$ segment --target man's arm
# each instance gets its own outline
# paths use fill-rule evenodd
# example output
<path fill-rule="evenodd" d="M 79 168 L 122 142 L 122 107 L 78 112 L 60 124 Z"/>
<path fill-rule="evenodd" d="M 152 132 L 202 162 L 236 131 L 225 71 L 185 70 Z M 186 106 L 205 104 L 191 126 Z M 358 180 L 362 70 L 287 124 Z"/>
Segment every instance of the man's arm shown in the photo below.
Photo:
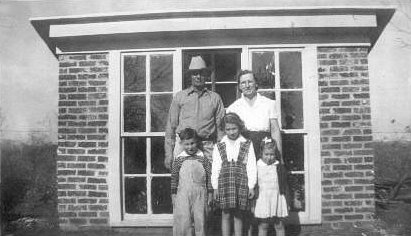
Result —
<path fill-rule="evenodd" d="M 225 110 L 224 105 L 220 96 L 218 94 L 217 107 L 215 117 L 216 124 L 217 136 L 217 141 L 220 141 L 224 135 L 224 131 L 222 131 L 220 125 L 225 114 Z"/>
<path fill-rule="evenodd" d="M 173 100 L 170 106 L 165 133 L 165 144 L 164 142 L 165 155 L 164 164 L 167 169 L 171 169 L 171 164 L 173 160 L 173 152 L 175 144 L 176 134 L 176 129 L 178 125 L 179 119 L 180 108 L 178 100 L 178 99 L 177 95 Z"/>

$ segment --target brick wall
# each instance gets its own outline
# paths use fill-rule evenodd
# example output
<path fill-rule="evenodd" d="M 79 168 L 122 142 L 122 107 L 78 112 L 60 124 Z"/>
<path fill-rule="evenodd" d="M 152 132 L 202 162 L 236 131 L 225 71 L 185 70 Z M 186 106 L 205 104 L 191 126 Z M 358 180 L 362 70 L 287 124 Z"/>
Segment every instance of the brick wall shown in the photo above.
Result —
<path fill-rule="evenodd" d="M 369 221 L 374 211 L 374 197 L 373 172 L 374 164 L 373 151 L 371 145 L 372 140 L 368 70 L 368 48 L 362 47 L 353 47 L 333 48 L 318 48 L 320 116 L 322 168 L 322 217 L 325 224 L 334 227 L 352 226 L 353 222 Z"/>
<path fill-rule="evenodd" d="M 107 96 L 108 68 L 108 54 L 76 54 L 59 56 L 59 106 L 58 127 L 58 156 L 57 163 L 58 185 L 58 208 L 60 220 L 60 228 L 65 229 L 95 225 L 102 226 L 108 224 L 108 189 L 107 180 L 108 170 L 107 166 L 108 130 L 108 100 Z"/>

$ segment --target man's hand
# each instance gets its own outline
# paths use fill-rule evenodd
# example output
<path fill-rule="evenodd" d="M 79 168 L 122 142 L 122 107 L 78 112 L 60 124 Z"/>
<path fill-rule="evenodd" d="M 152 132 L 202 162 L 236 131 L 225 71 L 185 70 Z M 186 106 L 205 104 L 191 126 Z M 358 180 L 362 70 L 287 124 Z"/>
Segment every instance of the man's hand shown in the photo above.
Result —
<path fill-rule="evenodd" d="M 212 210 L 213 197 L 213 193 L 209 192 L 208 194 L 207 203 L 206 210 L 208 216 Z"/>
<path fill-rule="evenodd" d="M 219 196 L 218 191 L 218 189 L 214 189 L 213 195 L 213 199 L 216 201 L 218 201 Z"/>
<path fill-rule="evenodd" d="M 169 170 L 171 170 L 172 162 L 172 158 L 166 157 L 164 160 L 164 166 Z"/>
<path fill-rule="evenodd" d="M 255 195 L 254 189 L 249 189 L 248 197 L 249 199 L 253 199 Z"/>

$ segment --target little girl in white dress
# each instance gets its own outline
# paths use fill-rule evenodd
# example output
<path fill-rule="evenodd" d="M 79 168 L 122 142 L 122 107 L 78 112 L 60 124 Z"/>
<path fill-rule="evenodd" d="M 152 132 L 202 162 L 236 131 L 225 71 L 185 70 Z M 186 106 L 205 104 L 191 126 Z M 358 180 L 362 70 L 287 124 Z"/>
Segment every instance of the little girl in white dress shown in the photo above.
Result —
<path fill-rule="evenodd" d="M 258 197 L 256 203 L 254 214 L 258 221 L 259 236 L 266 236 L 267 234 L 269 223 L 274 222 L 276 233 L 277 236 L 281 235 L 285 235 L 284 225 L 282 219 L 283 218 L 288 216 L 288 210 L 286 198 L 287 186 L 287 182 L 286 178 L 287 174 L 284 164 L 281 159 L 276 142 L 276 141 L 270 138 L 264 138 L 260 146 L 261 157 L 257 162 Z"/>

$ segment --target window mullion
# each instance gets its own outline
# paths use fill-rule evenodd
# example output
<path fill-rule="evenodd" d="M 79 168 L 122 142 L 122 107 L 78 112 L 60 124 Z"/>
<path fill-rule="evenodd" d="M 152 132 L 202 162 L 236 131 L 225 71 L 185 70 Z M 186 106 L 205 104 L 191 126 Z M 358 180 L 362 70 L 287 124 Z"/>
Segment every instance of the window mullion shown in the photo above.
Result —
<path fill-rule="evenodd" d="M 146 59 L 146 130 L 147 132 L 151 132 L 151 109 L 150 111 L 151 103 L 150 89 L 151 87 L 151 56 L 147 54 Z M 150 215 L 152 214 L 151 201 L 151 174 L 150 176 L 151 164 L 150 162 L 151 160 L 150 156 L 151 152 L 151 138 L 147 137 L 146 138 L 146 170 L 147 178 L 146 176 L 147 200 L 147 214 Z"/>
<path fill-rule="evenodd" d="M 276 101 L 275 106 L 276 104 L 276 110 L 279 112 L 278 117 L 278 123 L 281 131 L 282 127 L 282 120 L 281 103 L 281 99 L 280 80 L 280 75 L 279 64 L 280 66 L 279 59 L 279 55 L 278 51 L 274 51 L 275 71 L 275 88 L 274 86 Z"/>

